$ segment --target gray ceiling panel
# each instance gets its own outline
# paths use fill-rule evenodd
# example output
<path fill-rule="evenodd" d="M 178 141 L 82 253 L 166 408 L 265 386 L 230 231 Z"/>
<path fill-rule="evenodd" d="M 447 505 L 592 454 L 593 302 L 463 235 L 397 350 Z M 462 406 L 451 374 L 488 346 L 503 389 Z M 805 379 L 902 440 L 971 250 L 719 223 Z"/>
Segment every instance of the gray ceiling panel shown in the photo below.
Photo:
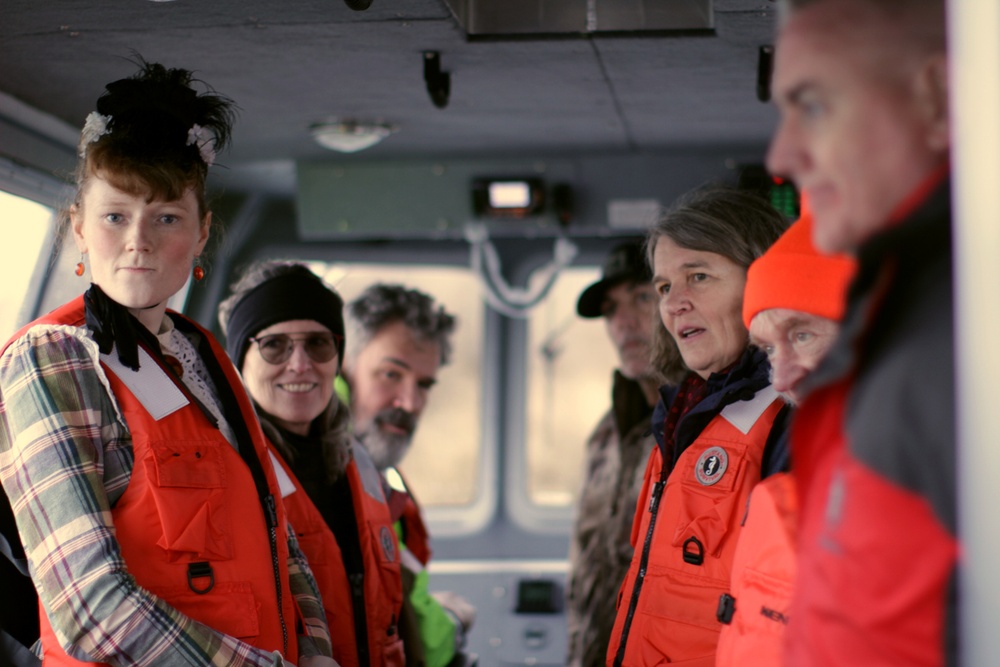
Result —
<path fill-rule="evenodd" d="M 756 100 L 757 48 L 770 40 L 776 16 L 771 1 L 714 0 L 714 31 L 677 35 L 644 33 L 513 39 L 469 39 L 445 0 L 375 0 L 369 11 L 353 12 L 340 0 L 288 0 L 278 3 L 251 0 L 152 2 L 144 0 L 108 0 L 104 2 L 5 0 L 0 15 L 0 91 L 78 128 L 106 82 L 134 72 L 130 54 L 192 70 L 242 107 L 232 152 L 222 157 L 230 187 L 255 189 L 263 181 L 280 192 L 295 184 L 290 165 L 299 160 L 378 160 L 435 156 L 486 156 L 602 152 L 633 154 L 689 146 L 764 145 L 774 124 L 774 110 Z M 400 130 L 375 147 L 351 156 L 329 153 L 311 141 L 309 125 L 330 116 L 389 121 Z M 442 69 L 451 75 L 451 96 L 445 109 L 435 108 L 424 85 L 422 52 L 439 51 Z M 622 12 L 651 0 L 616 0 Z M 13 122 L 0 103 L 0 122 Z"/>

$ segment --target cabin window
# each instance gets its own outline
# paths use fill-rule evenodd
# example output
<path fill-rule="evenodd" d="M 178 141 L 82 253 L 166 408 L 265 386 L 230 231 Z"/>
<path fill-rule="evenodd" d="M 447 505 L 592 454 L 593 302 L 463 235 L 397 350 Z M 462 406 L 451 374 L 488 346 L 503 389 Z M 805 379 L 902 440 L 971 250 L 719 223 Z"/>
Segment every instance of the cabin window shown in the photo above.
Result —
<path fill-rule="evenodd" d="M 576 314 L 576 303 L 581 291 L 601 277 L 597 269 L 572 268 L 563 271 L 546 300 L 532 311 L 528 324 L 528 332 L 525 463 L 526 469 L 526 491 L 530 502 L 541 507 L 567 507 L 575 501 L 583 473 L 585 447 L 588 436 L 610 406 L 612 375 L 617 358 L 606 332 L 603 319 L 583 319 Z"/>
<path fill-rule="evenodd" d="M 29 290 L 49 234 L 53 217 L 53 209 L 30 200 L 0 191 L 0 220 L 4 220 L 6 229 L 3 243 L 0 243 L 0 283 L 4 286 L 0 292 L 0 342 L 7 340 L 30 316 Z"/>
<path fill-rule="evenodd" d="M 397 283 L 426 292 L 457 317 L 451 362 L 441 369 L 417 428 L 412 447 L 400 467 L 419 502 L 424 508 L 469 506 L 478 502 L 481 489 L 479 482 L 484 434 L 482 412 L 484 309 L 477 280 L 468 268 L 390 264 L 310 263 L 314 271 L 335 287 L 347 304 L 375 282 Z"/>

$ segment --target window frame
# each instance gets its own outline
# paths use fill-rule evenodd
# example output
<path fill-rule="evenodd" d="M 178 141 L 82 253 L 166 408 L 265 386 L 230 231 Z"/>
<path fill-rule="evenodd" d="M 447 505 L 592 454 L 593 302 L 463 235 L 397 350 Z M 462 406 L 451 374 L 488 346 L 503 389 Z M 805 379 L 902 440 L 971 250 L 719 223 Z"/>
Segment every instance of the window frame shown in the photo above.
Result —
<path fill-rule="evenodd" d="M 504 455 L 504 498 L 512 520 L 522 529 L 533 533 L 569 535 L 575 515 L 579 489 L 575 489 L 572 501 L 563 506 L 537 504 L 531 500 L 528 487 L 528 416 L 529 362 L 530 356 L 528 319 L 509 321 L 507 348 L 509 353 L 506 372 L 508 390 L 507 394 L 506 425 Z M 569 269 L 599 269 L 607 250 L 620 240 L 613 239 L 574 239 L 580 247 L 580 253 Z M 548 259 L 543 255 L 528 258 L 517 267 L 515 274 L 520 280 L 520 284 L 527 282 L 528 276 Z M 579 443 L 580 456 L 577 462 L 582 471 L 586 456 L 586 438 Z M 609 408 L 612 377 L 609 374 L 607 395 Z M 601 415 L 596 415 L 591 426 L 595 428 Z"/>
<path fill-rule="evenodd" d="M 9 195 L 25 199 L 50 209 L 52 213 L 21 303 L 16 316 L 12 333 L 40 315 L 52 275 L 49 265 L 56 266 L 53 249 L 59 246 L 59 214 L 72 199 L 75 189 L 72 185 L 48 174 L 18 164 L 4 157 L 0 157 L 0 190 Z"/>

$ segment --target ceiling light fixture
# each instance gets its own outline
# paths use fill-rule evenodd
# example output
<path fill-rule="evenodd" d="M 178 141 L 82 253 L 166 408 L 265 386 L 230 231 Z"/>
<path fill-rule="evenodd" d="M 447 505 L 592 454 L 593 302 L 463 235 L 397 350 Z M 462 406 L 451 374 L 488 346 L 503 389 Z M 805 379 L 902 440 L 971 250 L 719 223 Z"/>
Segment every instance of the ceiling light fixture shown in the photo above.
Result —
<path fill-rule="evenodd" d="M 312 125 L 310 129 L 314 139 L 322 146 L 329 149 L 345 153 L 353 153 L 371 147 L 397 131 L 398 127 L 392 124 L 383 122 L 364 122 L 352 119 L 345 119 L 333 118 Z"/>

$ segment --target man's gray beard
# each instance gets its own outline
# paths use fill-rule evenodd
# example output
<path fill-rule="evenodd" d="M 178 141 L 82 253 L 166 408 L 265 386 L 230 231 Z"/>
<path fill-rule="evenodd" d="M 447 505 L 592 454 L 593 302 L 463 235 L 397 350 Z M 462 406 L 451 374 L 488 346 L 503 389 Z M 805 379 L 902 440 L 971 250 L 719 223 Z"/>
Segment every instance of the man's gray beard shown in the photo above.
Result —
<path fill-rule="evenodd" d="M 412 442 L 412 436 L 408 435 L 383 433 L 377 426 L 373 424 L 371 430 L 366 433 L 358 434 L 358 438 L 366 448 L 376 467 L 380 472 L 390 467 L 396 467 L 407 454 Z"/>

